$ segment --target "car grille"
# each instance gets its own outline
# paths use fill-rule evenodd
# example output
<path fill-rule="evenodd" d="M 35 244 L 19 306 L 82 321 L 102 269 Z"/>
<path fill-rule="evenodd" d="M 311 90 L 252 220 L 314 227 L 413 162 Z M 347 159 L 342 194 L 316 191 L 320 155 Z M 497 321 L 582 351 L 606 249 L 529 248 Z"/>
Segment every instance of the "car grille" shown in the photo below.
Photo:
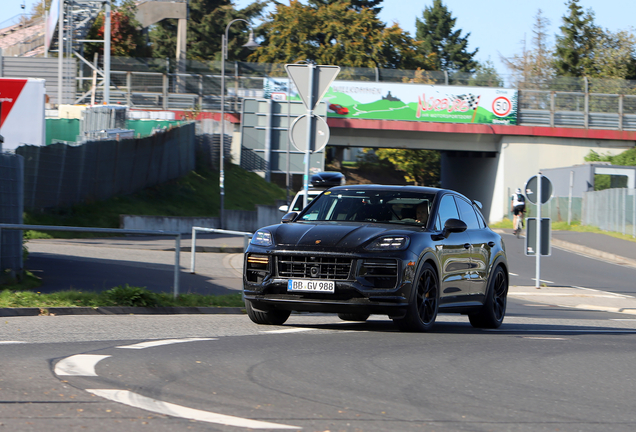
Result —
<path fill-rule="evenodd" d="M 348 279 L 351 267 L 352 260 L 350 258 L 334 257 L 324 257 L 285 255 L 277 256 L 278 268 L 278 276 L 282 278 L 309 278 L 339 280 L 344 280 Z"/>
<path fill-rule="evenodd" d="M 393 288 L 396 286 L 398 279 L 398 264 L 396 260 L 390 259 L 367 259 L 362 262 L 358 271 L 360 277 L 365 280 L 367 284 L 375 288 L 382 289 L 388 289 Z"/>

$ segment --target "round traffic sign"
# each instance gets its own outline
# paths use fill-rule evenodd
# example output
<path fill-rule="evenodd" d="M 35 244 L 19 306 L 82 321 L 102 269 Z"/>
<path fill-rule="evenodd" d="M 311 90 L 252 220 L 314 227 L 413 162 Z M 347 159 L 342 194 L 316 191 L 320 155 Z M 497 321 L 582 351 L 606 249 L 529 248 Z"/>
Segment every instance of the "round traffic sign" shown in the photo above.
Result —
<path fill-rule="evenodd" d="M 289 133 L 292 143 L 298 150 L 303 152 L 307 151 L 308 145 L 310 143 L 307 143 L 309 123 L 307 114 L 303 114 L 295 119 L 292 124 Z M 323 117 L 312 115 L 312 122 L 313 144 L 309 149 L 311 153 L 320 151 L 325 147 L 329 139 L 330 135 L 329 127 Z"/>
<path fill-rule="evenodd" d="M 531 203 L 536 204 L 538 200 L 537 198 L 538 192 L 538 182 L 537 178 L 540 176 L 532 176 L 527 182 L 525 188 L 526 195 L 528 199 Z M 547 203 L 550 199 L 552 195 L 553 190 L 551 181 L 545 176 L 541 176 L 541 198 L 540 200 L 541 204 Z"/>
<path fill-rule="evenodd" d="M 496 98 L 493 102 L 492 107 L 493 113 L 497 116 L 502 117 L 506 117 L 511 112 L 512 108 L 512 103 L 507 97 L 501 96 Z"/>

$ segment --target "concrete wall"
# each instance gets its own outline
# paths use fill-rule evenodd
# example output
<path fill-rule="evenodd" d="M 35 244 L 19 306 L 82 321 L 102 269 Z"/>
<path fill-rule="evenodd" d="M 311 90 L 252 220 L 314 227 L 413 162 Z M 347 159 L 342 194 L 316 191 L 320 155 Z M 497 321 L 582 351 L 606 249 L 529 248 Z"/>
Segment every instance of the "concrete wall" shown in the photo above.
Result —
<path fill-rule="evenodd" d="M 474 152 L 462 152 L 458 154 L 451 152 L 442 152 L 441 156 L 441 187 L 455 190 L 465 195 L 467 198 L 481 202 L 483 206 L 482 212 L 487 219 L 491 219 L 492 206 L 493 198 L 496 193 L 497 174 L 499 166 L 500 154 L 494 152 L 485 154 Z"/>
<path fill-rule="evenodd" d="M 154 216 L 120 215 L 120 228 L 127 229 L 152 230 L 177 231 L 183 234 L 190 234 L 193 226 L 208 228 L 220 228 L 220 221 L 218 217 L 188 217 Z M 250 232 L 254 232 L 260 228 L 266 226 L 280 223 L 283 214 L 278 209 L 278 205 L 270 206 L 258 205 L 256 211 L 230 210 L 225 210 L 226 216 L 226 224 L 225 229 L 235 231 Z"/>

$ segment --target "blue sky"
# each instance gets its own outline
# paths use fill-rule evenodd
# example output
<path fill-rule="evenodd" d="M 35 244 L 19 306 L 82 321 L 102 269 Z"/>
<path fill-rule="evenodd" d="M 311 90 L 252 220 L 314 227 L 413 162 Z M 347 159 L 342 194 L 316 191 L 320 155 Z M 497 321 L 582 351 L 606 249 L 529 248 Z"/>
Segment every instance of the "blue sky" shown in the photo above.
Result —
<path fill-rule="evenodd" d="M 480 48 L 476 58 L 482 62 L 491 59 L 499 73 L 506 76 L 507 72 L 500 60 L 500 55 L 509 57 L 522 51 L 524 37 L 529 48 L 532 37 L 532 27 L 539 8 L 551 22 L 549 29 L 552 44 L 554 40 L 553 35 L 558 32 L 562 17 L 566 12 L 565 0 L 535 0 L 531 1 L 513 0 L 483 0 L 479 2 L 472 0 L 444 0 L 443 2 L 457 20 L 456 27 L 462 29 L 464 35 L 469 32 L 469 50 Z M 612 31 L 628 29 L 636 23 L 636 0 L 581 0 L 579 4 L 594 11 L 596 24 Z M 384 0 L 380 18 L 389 24 L 396 22 L 405 30 L 415 35 L 415 17 L 422 18 L 423 9 L 432 5 L 433 0 Z M 0 0 L 0 23 L 22 12 L 20 5 L 25 4 L 25 11 L 29 12 L 36 0 Z M 238 7 L 244 7 L 252 0 L 233 0 Z"/>

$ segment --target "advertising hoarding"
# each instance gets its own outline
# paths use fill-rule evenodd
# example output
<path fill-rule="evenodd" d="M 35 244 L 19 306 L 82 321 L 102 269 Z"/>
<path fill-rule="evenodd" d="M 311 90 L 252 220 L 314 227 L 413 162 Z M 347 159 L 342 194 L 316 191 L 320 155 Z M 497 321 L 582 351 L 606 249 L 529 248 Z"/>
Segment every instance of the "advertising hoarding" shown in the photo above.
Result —
<path fill-rule="evenodd" d="M 382 82 L 344 81 L 335 80 L 324 97 L 328 107 L 328 117 L 342 118 L 460 123 L 471 123 L 513 125 L 517 125 L 517 104 L 518 94 L 517 90 L 504 88 L 410 84 Z M 294 85 L 286 78 L 265 78 L 264 83 L 265 97 L 277 100 L 300 100 Z"/>

